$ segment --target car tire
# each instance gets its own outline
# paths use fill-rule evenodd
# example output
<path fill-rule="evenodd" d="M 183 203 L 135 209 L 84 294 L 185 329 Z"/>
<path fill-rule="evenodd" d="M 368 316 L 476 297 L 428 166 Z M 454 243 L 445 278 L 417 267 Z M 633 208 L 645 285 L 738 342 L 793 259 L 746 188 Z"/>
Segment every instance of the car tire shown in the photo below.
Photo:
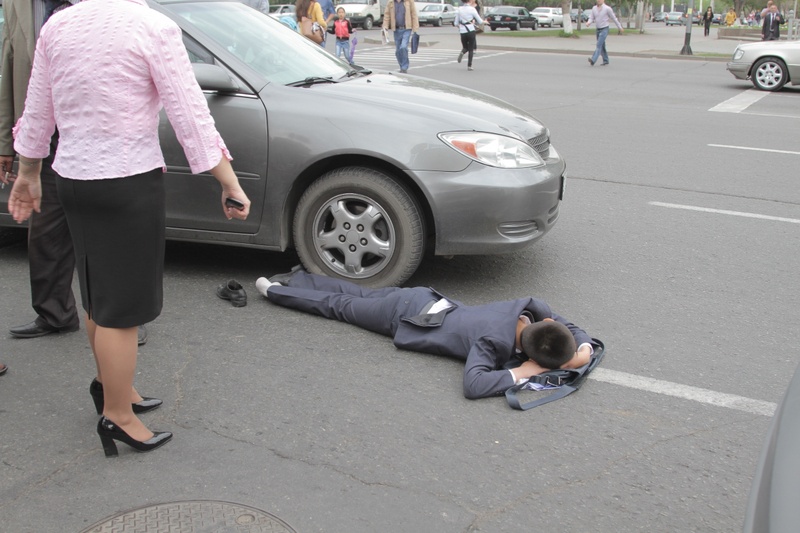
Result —
<path fill-rule="evenodd" d="M 518 21 L 514 23 L 513 28 L 510 28 L 515 31 L 519 31 L 520 29 L 520 24 Z"/>
<path fill-rule="evenodd" d="M 755 88 L 765 91 L 778 91 L 788 82 L 788 72 L 785 63 L 779 59 L 775 58 L 762 58 L 755 63 L 751 71 L 751 80 Z"/>
<path fill-rule="evenodd" d="M 436 27 L 441 27 L 442 25 L 442 19 L 440 18 L 432 24 Z"/>
<path fill-rule="evenodd" d="M 371 16 L 367 16 L 364 22 L 363 21 L 362 27 L 364 30 L 368 30 L 372 29 L 373 25 L 374 22 L 372 17 Z"/>
<path fill-rule="evenodd" d="M 413 197 L 404 187 L 382 172 L 362 167 L 343 167 L 329 172 L 312 183 L 300 198 L 294 217 L 293 229 L 295 248 L 302 263 L 309 272 L 344 279 L 371 287 L 398 286 L 407 280 L 419 266 L 424 253 L 425 235 L 421 211 Z"/>
<path fill-rule="evenodd" d="M 491 25 L 490 24 L 491 31 L 495 31 L 497 30 L 497 26 Z"/>

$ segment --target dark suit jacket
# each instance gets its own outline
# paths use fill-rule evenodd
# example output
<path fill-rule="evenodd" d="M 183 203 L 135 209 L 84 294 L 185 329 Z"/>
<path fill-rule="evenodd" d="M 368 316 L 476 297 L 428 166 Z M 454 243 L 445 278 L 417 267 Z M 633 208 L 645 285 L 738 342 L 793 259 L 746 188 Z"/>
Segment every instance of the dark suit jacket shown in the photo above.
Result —
<path fill-rule="evenodd" d="M 400 348 L 423 352 L 457 357 L 466 361 L 463 382 L 464 396 L 472 399 L 502 394 L 515 383 L 506 366 L 516 358 L 515 350 L 517 318 L 527 311 L 533 323 L 549 317 L 567 326 L 573 334 L 578 346 L 591 340 L 586 332 L 552 311 L 545 301 L 533 298 L 524 298 L 515 300 L 492 303 L 478 306 L 467 306 L 449 299 L 454 304 L 453 308 L 431 315 L 422 314 L 414 317 L 402 319 L 394 337 L 394 344 Z"/>
<path fill-rule="evenodd" d="M 33 20 L 33 9 L 31 0 L 4 0 L 3 5 L 5 20 L 3 29 L 2 74 L 0 81 L 0 155 L 14 155 L 12 132 L 13 126 L 23 112 L 35 49 L 35 40 Z"/>
<path fill-rule="evenodd" d="M 784 22 L 780 13 L 775 13 L 774 18 L 770 12 L 769 12 L 765 14 L 762 26 L 762 34 L 763 40 L 778 40 L 780 36 L 780 25 Z"/>

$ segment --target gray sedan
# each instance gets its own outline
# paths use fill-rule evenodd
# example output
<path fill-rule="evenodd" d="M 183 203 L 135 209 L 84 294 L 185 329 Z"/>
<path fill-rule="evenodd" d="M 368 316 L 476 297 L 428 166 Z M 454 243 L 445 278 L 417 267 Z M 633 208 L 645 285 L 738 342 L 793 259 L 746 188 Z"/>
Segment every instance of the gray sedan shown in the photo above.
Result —
<path fill-rule="evenodd" d="M 532 116 L 486 94 L 424 78 L 354 69 L 272 18 L 240 3 L 215 1 L 164 1 L 150 6 L 176 21 L 184 31 L 184 42 L 218 128 L 234 156 L 233 166 L 252 204 L 247 222 L 230 222 L 219 216 L 219 205 L 211 191 L 219 188 L 211 174 L 192 175 L 173 131 L 162 112 L 160 138 L 166 164 L 168 238 L 282 251 L 294 247 L 307 270 L 372 286 L 399 285 L 413 274 L 427 251 L 438 255 L 489 254 L 513 251 L 529 245 L 549 231 L 557 221 L 565 176 L 565 162 L 550 142 L 549 131 Z M 15 225 L 7 212 L 0 215 L 1 225 Z M 7 204 L 8 188 L 0 192 L 0 207 Z"/>
<path fill-rule="evenodd" d="M 779 91 L 787 82 L 795 85 L 800 84 L 800 41 L 766 41 L 741 44 L 735 50 L 731 62 L 727 63 L 727 68 L 737 79 L 750 80 L 757 89 L 768 91 Z"/>
<path fill-rule="evenodd" d="M 427 24 L 431 24 L 438 27 L 444 24 L 452 25 L 455 19 L 457 8 L 449 4 L 428 4 L 418 11 L 418 20 L 420 25 Z"/>

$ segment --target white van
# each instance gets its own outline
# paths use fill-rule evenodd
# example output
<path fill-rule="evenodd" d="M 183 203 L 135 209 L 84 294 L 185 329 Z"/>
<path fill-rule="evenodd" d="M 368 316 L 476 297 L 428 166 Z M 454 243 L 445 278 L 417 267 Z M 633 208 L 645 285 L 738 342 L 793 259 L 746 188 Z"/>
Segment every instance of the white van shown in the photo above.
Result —
<path fill-rule="evenodd" d="M 342 0 L 336 2 L 335 8 L 344 7 L 346 16 L 350 21 L 353 26 L 361 26 L 364 30 L 369 30 L 375 25 L 382 24 L 383 16 L 387 0 Z"/>

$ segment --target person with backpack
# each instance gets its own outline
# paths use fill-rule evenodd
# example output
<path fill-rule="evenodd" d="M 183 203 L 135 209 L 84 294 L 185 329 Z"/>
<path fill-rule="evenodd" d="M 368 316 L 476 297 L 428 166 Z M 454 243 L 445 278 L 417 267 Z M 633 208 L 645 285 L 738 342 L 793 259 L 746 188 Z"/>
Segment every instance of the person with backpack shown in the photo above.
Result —
<path fill-rule="evenodd" d="M 278 305 L 345 322 L 390 337 L 398 348 L 454 357 L 464 360 L 463 389 L 465 397 L 472 399 L 501 395 L 508 389 L 550 369 L 577 369 L 589 363 L 593 353 L 592 340 L 586 332 L 552 311 L 548 304 L 542 300 L 530 297 L 469 307 L 426 287 L 370 289 L 341 279 L 311 274 L 297 266 L 291 273 L 256 280 L 256 289 L 271 302 Z"/>
<path fill-rule="evenodd" d="M 334 31 L 336 38 L 335 54 L 338 59 L 343 54 L 345 60 L 352 64 L 350 60 L 350 36 L 355 31 L 350 22 L 345 16 L 346 14 L 344 7 L 339 7 L 336 12 L 338 17 L 334 22 Z"/>
<path fill-rule="evenodd" d="M 462 49 L 458 56 L 457 62 L 461 63 L 464 55 L 468 53 L 468 72 L 473 70 L 472 64 L 474 52 L 476 45 L 476 24 L 483 24 L 483 20 L 478 13 L 475 7 L 471 5 L 470 0 L 462 0 L 462 4 L 456 11 L 456 16 L 454 20 L 454 25 L 459 28 L 460 36 L 462 45 Z"/>

